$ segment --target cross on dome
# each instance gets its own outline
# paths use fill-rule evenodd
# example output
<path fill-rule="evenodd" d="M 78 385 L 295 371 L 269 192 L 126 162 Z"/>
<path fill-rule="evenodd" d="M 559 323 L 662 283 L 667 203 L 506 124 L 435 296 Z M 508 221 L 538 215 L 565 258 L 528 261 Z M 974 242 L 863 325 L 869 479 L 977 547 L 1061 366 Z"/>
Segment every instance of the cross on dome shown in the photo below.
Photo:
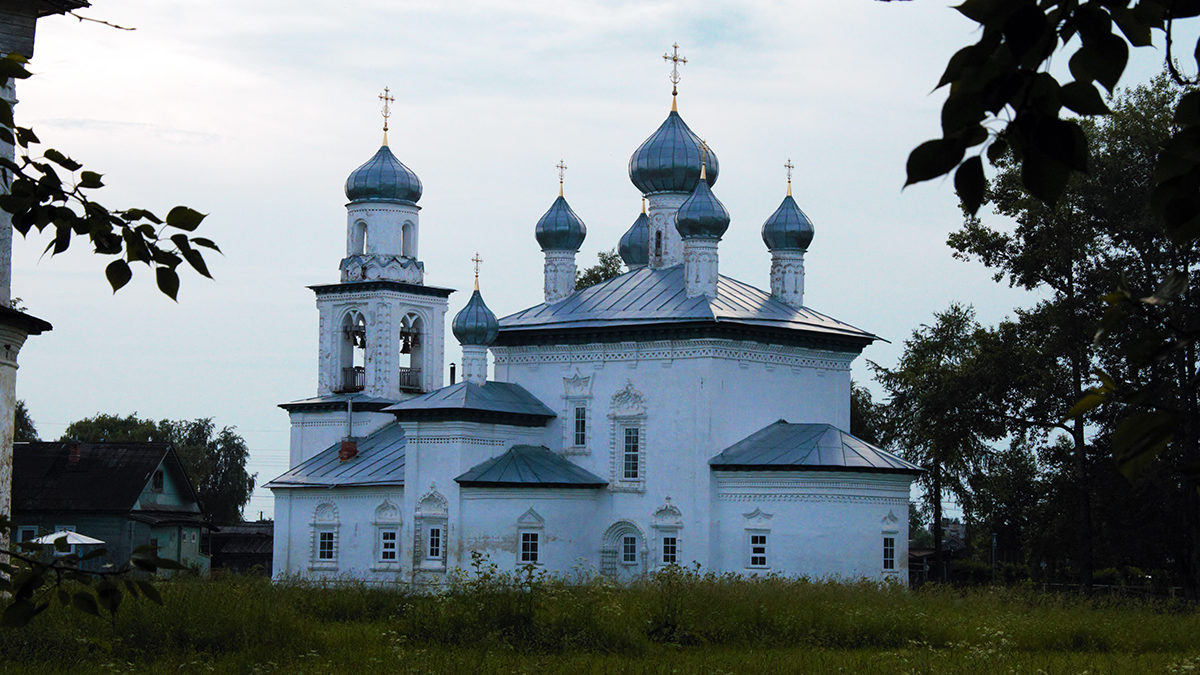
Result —
<path fill-rule="evenodd" d="M 792 181 L 792 171 L 794 166 L 790 158 L 785 162 L 784 167 L 786 168 L 787 178 L 787 195 L 792 195 L 792 189 L 791 185 Z"/>
<path fill-rule="evenodd" d="M 560 159 L 559 163 L 555 165 L 557 169 L 560 183 L 560 191 L 559 196 L 563 196 L 563 185 L 565 173 L 566 169 L 568 168 L 563 159 Z"/>
<path fill-rule="evenodd" d="M 663 60 L 672 63 L 672 70 L 669 78 L 673 85 L 672 91 L 673 101 L 673 111 L 675 108 L 674 98 L 677 94 L 677 85 L 680 80 L 680 77 L 678 68 L 680 64 L 687 64 L 687 58 L 680 56 L 678 50 L 679 46 L 677 42 L 673 44 L 673 51 L 669 54 L 663 54 Z"/>
<path fill-rule="evenodd" d="M 391 115 L 390 104 L 396 100 L 391 96 L 389 87 L 385 86 L 384 91 L 378 97 L 383 104 L 382 111 L 384 140 L 383 145 L 387 145 L 388 120 Z"/>
<path fill-rule="evenodd" d="M 475 284 L 475 290 L 479 290 L 479 275 L 480 265 L 483 261 L 478 252 L 477 251 L 471 259 L 474 264 Z"/>

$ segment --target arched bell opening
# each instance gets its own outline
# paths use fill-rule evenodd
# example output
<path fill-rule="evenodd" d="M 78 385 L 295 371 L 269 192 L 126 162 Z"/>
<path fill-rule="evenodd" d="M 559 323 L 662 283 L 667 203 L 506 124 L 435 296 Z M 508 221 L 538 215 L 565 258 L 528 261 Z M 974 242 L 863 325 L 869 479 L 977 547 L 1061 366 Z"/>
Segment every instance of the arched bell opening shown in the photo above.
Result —
<path fill-rule="evenodd" d="M 405 222 L 402 227 L 402 255 L 409 258 L 417 258 L 417 244 L 416 227 L 414 223 L 410 222 Z"/>
<path fill-rule="evenodd" d="M 366 324 L 364 315 L 356 310 L 352 310 L 343 317 L 339 348 L 339 362 L 341 378 L 340 386 L 334 389 L 338 393 L 361 392 L 365 386 Z"/>
<path fill-rule="evenodd" d="M 426 339 L 424 327 L 424 322 L 417 313 L 408 313 L 401 322 L 400 336 L 399 371 L 399 387 L 401 391 L 412 392 L 423 392 L 422 381 L 422 368 Z"/>
<path fill-rule="evenodd" d="M 351 238 L 348 255 L 364 255 L 367 251 L 367 226 L 366 222 L 360 220 L 355 222 L 351 229 Z"/>

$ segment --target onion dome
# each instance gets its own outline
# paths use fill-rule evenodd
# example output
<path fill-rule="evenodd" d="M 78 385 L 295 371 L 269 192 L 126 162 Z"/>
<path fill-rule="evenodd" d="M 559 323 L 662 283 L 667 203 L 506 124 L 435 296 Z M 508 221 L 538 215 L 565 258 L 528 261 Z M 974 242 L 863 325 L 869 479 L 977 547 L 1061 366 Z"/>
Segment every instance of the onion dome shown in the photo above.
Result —
<path fill-rule="evenodd" d="M 631 268 L 649 265 L 649 247 L 650 221 L 646 213 L 643 202 L 643 210 L 633 224 L 621 238 L 619 244 L 619 254 L 625 264 Z"/>
<path fill-rule="evenodd" d="M 663 123 L 632 155 L 629 164 L 629 173 L 632 183 L 644 194 L 660 192 L 692 192 L 700 178 L 702 159 L 701 140 L 684 122 L 674 108 Z M 717 159 L 709 147 L 707 154 L 707 182 L 710 187 L 716 183 L 719 169 Z"/>
<path fill-rule="evenodd" d="M 537 240 L 543 251 L 555 250 L 560 251 L 577 251 L 583 242 L 586 235 L 586 227 L 581 219 L 576 215 L 560 192 L 558 196 L 550 208 L 537 223 L 535 235 Z"/>
<path fill-rule="evenodd" d="M 350 201 L 401 201 L 415 204 L 422 196 L 422 184 L 416 174 L 397 159 L 385 143 L 373 157 L 350 174 L 345 185 L 345 194 Z"/>
<path fill-rule="evenodd" d="M 455 317 L 452 324 L 452 331 L 461 345 L 490 346 L 498 336 L 499 326 L 496 316 L 485 304 L 477 287 L 466 305 Z"/>
<path fill-rule="evenodd" d="M 814 237 L 814 226 L 808 217 L 798 206 L 791 194 L 789 188 L 789 192 L 775 212 L 766 220 L 762 228 L 762 237 L 769 250 L 806 250 Z"/>
<path fill-rule="evenodd" d="M 712 192 L 708 183 L 704 180 L 705 174 L 703 166 L 699 178 L 691 194 L 678 209 L 676 227 L 683 239 L 708 239 L 719 240 L 730 224 L 730 217 L 727 210 Z"/>

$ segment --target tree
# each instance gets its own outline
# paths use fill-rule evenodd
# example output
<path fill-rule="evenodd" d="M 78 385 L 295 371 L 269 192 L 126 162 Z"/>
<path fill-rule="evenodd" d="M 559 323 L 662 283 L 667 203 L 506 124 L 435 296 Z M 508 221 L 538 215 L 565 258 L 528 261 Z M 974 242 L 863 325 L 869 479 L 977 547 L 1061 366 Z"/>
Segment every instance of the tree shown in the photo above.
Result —
<path fill-rule="evenodd" d="M 876 445 L 881 445 L 881 432 L 883 424 L 883 406 L 874 401 L 869 390 L 851 381 L 850 416 L 850 433 L 863 440 Z"/>
<path fill-rule="evenodd" d="M 598 261 L 596 265 L 577 271 L 575 289 L 580 290 L 620 275 L 623 262 L 615 248 L 611 250 L 598 252 Z"/>
<path fill-rule="evenodd" d="M 211 418 L 199 418 L 195 420 L 150 420 L 140 418 L 134 413 L 125 417 L 103 414 L 77 421 L 68 426 L 61 439 L 88 442 L 133 442 L 152 441 L 172 444 L 197 490 L 201 504 L 210 518 L 221 523 L 241 523 L 241 510 L 249 499 L 254 487 L 256 475 L 248 474 L 245 467 L 249 452 L 244 439 L 230 426 L 217 431 Z"/>
<path fill-rule="evenodd" d="M 896 368 L 888 369 L 871 362 L 877 379 L 889 393 L 883 416 L 883 436 L 890 446 L 897 447 L 905 458 L 927 470 L 919 478 L 933 523 L 935 566 L 942 563 L 942 500 L 947 494 L 955 496 L 961 503 L 969 501 L 968 477 L 987 465 L 989 449 L 984 440 L 1001 436 L 1002 430 L 992 423 L 993 416 L 984 414 L 985 403 L 970 363 L 977 353 L 979 328 L 972 308 L 952 304 L 948 309 L 936 315 L 933 325 L 921 325 L 905 343 L 905 349 Z"/>
<path fill-rule="evenodd" d="M 15 405 L 14 412 L 14 442 L 31 442 L 39 440 L 37 430 L 25 404 L 23 400 L 18 400 Z"/>
<path fill-rule="evenodd" d="M 163 219 L 143 208 L 109 209 L 93 199 L 94 191 L 103 187 L 102 175 L 87 169 L 64 153 L 50 148 L 36 155 L 30 150 L 41 141 L 30 128 L 15 126 L 12 107 L 7 101 L 0 100 L 0 139 L 20 149 L 16 161 L 0 156 L 0 166 L 7 170 L 7 194 L 0 194 L 0 208 L 12 215 L 12 227 L 24 236 L 35 230 L 40 233 L 52 228 L 54 236 L 45 249 L 54 256 L 67 250 L 74 236 L 86 236 L 95 254 L 115 257 L 105 268 L 105 275 L 114 292 L 128 283 L 133 273 L 130 263 L 142 263 L 154 270 L 159 291 L 175 300 L 179 285 L 178 266 L 185 261 L 199 274 L 211 278 L 202 254 L 202 247 L 220 252 L 218 246 L 208 238 L 190 236 L 206 216 L 186 206 L 174 206 Z M 0 81 L 30 77 L 25 58 L 15 53 L 0 58 Z M 58 173 L 64 169 L 68 174 L 65 180 Z"/>

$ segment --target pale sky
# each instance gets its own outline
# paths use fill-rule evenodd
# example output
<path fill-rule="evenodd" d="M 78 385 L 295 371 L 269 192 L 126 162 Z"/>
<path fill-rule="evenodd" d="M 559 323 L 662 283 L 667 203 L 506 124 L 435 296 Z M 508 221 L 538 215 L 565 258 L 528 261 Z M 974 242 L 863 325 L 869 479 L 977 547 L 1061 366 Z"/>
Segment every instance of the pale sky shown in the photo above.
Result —
<path fill-rule="evenodd" d="M 949 180 L 902 189 L 905 159 L 912 147 L 938 134 L 943 92 L 931 92 L 951 54 L 977 37 L 970 22 L 940 3 L 749 1 L 731 7 L 705 2 L 410 2 L 358 0 L 342 2 L 97 0 L 83 14 L 138 29 L 130 33 L 61 16 L 39 20 L 32 79 L 18 85 L 17 122 L 106 177 L 101 204 L 165 211 L 180 203 L 210 214 L 197 234 L 216 240 L 225 254 L 208 256 L 215 282 L 185 271 L 178 304 L 158 293 L 146 269 L 114 297 L 103 276 L 104 260 L 79 247 L 57 258 L 40 257 L 48 237 L 14 240 L 13 294 L 55 330 L 29 340 L 21 353 L 17 388 L 44 439 L 56 439 L 70 421 L 102 412 L 177 419 L 204 417 L 238 428 L 251 447 L 250 469 L 262 484 L 287 470 L 288 417 L 276 404 L 316 394 L 317 312 L 308 285 L 335 282 L 345 246 L 344 179 L 379 148 L 379 92 L 388 85 L 395 97 L 389 146 L 423 181 L 420 254 L 429 284 L 460 289 L 450 299 L 450 318 L 469 299 L 472 254 L 482 252 L 482 294 L 499 317 L 542 302 L 542 255 L 533 237 L 535 224 L 557 195 L 556 162 L 567 161 L 566 198 L 589 227 L 578 263 L 592 265 L 598 251 L 613 248 L 639 212 L 639 194 L 628 180 L 627 159 L 670 110 L 670 84 L 662 56 L 676 41 L 688 62 L 681 70 L 679 113 L 719 156 L 722 171 L 714 190 L 733 216 L 720 250 L 720 272 L 768 289 L 769 257 L 759 230 L 785 194 L 784 161 L 795 162 L 794 193 L 817 229 L 806 259 L 806 305 L 884 337 L 855 362 L 855 379 L 869 382 L 868 359 L 892 366 L 913 329 L 953 301 L 973 303 L 986 323 L 1033 299 L 993 282 L 984 267 L 953 260 L 944 239 L 961 221 Z M 1160 70 L 1161 54 L 1139 49 L 1123 83 L 1141 82 Z M 259 489 L 245 511 L 248 518 L 272 514 L 270 493 Z M 447 360 L 460 361 L 460 349 L 448 336 Z"/>

